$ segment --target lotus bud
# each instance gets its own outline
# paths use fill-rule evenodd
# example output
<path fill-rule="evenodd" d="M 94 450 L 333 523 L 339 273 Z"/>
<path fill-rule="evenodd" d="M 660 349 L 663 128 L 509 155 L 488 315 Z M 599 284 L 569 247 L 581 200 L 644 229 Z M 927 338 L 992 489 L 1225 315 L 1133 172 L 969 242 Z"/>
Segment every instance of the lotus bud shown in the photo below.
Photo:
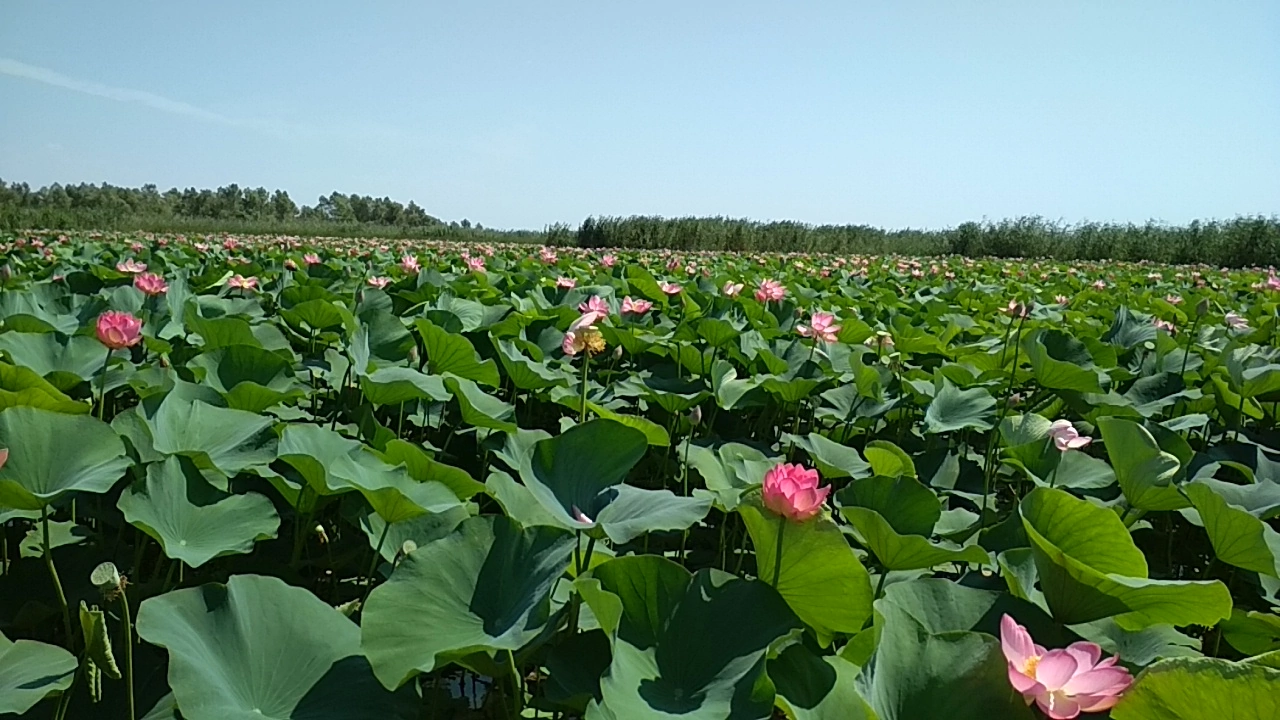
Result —
<path fill-rule="evenodd" d="M 323 524 L 317 524 L 313 531 L 321 544 L 328 544 L 329 538 Z"/>
<path fill-rule="evenodd" d="M 615 361 L 620 360 L 623 355 L 623 346 L 619 345 L 613 353 L 613 357 Z"/>
<path fill-rule="evenodd" d="M 689 421 L 693 426 L 697 426 L 701 424 L 703 417 L 702 407 L 698 405 L 693 407 L 689 414 Z"/>

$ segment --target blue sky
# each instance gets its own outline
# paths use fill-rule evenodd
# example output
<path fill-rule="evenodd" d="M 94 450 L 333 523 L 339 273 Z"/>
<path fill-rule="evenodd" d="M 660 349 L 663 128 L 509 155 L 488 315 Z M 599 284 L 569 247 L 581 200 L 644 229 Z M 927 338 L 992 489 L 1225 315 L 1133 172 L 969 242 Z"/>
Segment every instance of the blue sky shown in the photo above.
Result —
<path fill-rule="evenodd" d="M 942 227 L 969 220 L 1036 214 L 1067 221 L 1168 221 L 1280 212 L 1280 3 L 1147 1 L 801 2 L 726 1 L 344 2 L 6 0 L 0 7 L 0 177 L 41 185 L 56 181 L 210 187 L 231 183 L 286 189 L 302 203 L 334 190 L 415 200 L 435 216 L 530 229 L 599 214 L 718 215 L 901 227 Z"/>

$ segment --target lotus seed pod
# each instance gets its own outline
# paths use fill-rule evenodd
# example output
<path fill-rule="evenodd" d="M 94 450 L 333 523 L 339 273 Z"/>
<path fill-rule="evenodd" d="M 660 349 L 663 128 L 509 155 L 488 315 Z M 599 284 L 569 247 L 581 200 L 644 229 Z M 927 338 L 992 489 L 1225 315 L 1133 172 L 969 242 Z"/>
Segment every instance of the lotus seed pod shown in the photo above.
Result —
<path fill-rule="evenodd" d="M 90 578 L 92 584 L 104 595 L 110 595 L 120 591 L 122 583 L 122 578 L 116 566 L 110 562 L 104 562 L 96 567 L 92 572 Z"/>

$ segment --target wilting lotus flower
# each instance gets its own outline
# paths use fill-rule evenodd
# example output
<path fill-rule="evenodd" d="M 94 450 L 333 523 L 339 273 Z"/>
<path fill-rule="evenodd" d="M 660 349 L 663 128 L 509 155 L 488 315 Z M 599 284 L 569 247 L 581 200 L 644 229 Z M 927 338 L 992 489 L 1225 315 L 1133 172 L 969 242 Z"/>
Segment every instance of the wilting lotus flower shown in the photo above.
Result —
<path fill-rule="evenodd" d="M 405 273 L 416 273 L 420 271 L 421 266 L 416 256 L 409 254 L 404 254 L 401 259 L 400 266 Z"/>
<path fill-rule="evenodd" d="M 1116 666 L 1118 656 L 1101 660 L 1101 647 L 1091 642 L 1076 642 L 1064 649 L 1047 650 L 1034 642 L 1028 632 L 1006 613 L 1001 619 L 1001 647 L 1007 662 L 1008 679 L 1013 688 L 1022 694 L 1028 705 L 1034 702 L 1051 720 L 1070 720 L 1082 713 L 1102 712 L 1114 707 L 1133 681 L 1128 669 Z"/>
<path fill-rule="evenodd" d="M 835 316 L 829 313 L 814 313 L 811 317 L 811 326 L 797 325 L 796 330 L 802 337 L 811 337 L 829 344 L 837 342 L 838 334 L 841 329 L 841 325 L 835 324 Z"/>
<path fill-rule="evenodd" d="M 831 490 L 831 486 L 819 487 L 820 478 L 817 470 L 805 468 L 798 464 L 784 464 L 777 464 L 766 473 L 763 481 L 762 496 L 763 503 L 767 509 L 792 521 L 802 522 L 819 514 L 825 501 Z"/>
<path fill-rule="evenodd" d="M 594 312 L 606 316 L 609 314 L 609 308 L 607 302 L 598 296 L 592 296 L 586 301 L 579 304 L 578 309 L 581 313 Z"/>
<path fill-rule="evenodd" d="M 1081 449 L 1090 445 L 1092 441 L 1091 437 L 1080 435 L 1069 420 L 1057 420 L 1052 423 L 1048 432 L 1058 450 L 1064 452 L 1070 449 Z"/>
<path fill-rule="evenodd" d="M 151 296 L 156 296 L 165 293 L 169 288 L 163 277 L 157 274 L 149 273 L 143 273 L 135 276 L 134 281 L 134 286 L 146 295 Z"/>
<path fill-rule="evenodd" d="M 96 326 L 96 335 L 100 342 L 112 350 L 119 350 L 137 345 L 142 339 L 141 330 L 143 321 L 126 312 L 106 311 L 99 316 Z"/>
<path fill-rule="evenodd" d="M 556 279 L 556 287 L 563 289 L 573 289 L 576 285 L 576 279 L 561 276 Z"/>
<path fill-rule="evenodd" d="M 786 296 L 786 289 L 779 281 L 767 279 L 761 282 L 755 293 L 755 298 L 761 302 L 780 301 Z"/>
<path fill-rule="evenodd" d="M 737 297 L 744 288 L 744 284 L 727 281 L 723 287 L 722 292 L 726 297 Z"/>
<path fill-rule="evenodd" d="M 1249 325 L 1247 320 L 1243 317 L 1234 312 L 1228 312 L 1225 316 L 1225 323 L 1232 329 L 1238 331 L 1245 331 L 1249 330 Z"/>
<path fill-rule="evenodd" d="M 131 258 L 117 264 L 116 268 L 120 273 L 138 274 L 146 271 L 147 265 Z"/>
<path fill-rule="evenodd" d="M 612 268 L 616 264 L 617 260 L 616 256 L 611 254 L 605 254 L 601 259 L 601 264 L 606 268 Z"/>
<path fill-rule="evenodd" d="M 391 278 L 375 276 L 368 278 L 367 283 L 372 287 L 379 289 L 385 289 L 391 282 Z"/>
<path fill-rule="evenodd" d="M 628 296 L 623 299 L 621 307 L 622 314 L 643 315 L 649 311 L 652 307 L 653 303 L 643 299 L 633 300 Z"/>
<path fill-rule="evenodd" d="M 308 253 L 303 255 L 303 261 L 307 266 L 313 265 L 320 264 L 321 260 L 317 254 L 313 253 Z"/>
<path fill-rule="evenodd" d="M 258 284 L 258 279 L 255 277 L 246 277 L 236 274 L 226 281 L 229 287 L 250 291 L 255 290 Z"/>
<path fill-rule="evenodd" d="M 682 291 L 682 286 L 664 281 L 665 282 L 660 283 L 660 288 L 662 292 L 669 296 L 674 296 L 680 294 Z"/>
<path fill-rule="evenodd" d="M 607 315 L 595 312 L 586 312 L 573 322 L 566 333 L 562 343 L 562 351 L 569 356 L 573 356 L 585 349 L 593 355 L 600 354 L 605 348 L 605 343 L 602 335 L 594 324 Z"/>
<path fill-rule="evenodd" d="M 466 257 L 466 263 L 470 271 L 482 273 L 486 272 L 485 261 L 483 257 Z"/>

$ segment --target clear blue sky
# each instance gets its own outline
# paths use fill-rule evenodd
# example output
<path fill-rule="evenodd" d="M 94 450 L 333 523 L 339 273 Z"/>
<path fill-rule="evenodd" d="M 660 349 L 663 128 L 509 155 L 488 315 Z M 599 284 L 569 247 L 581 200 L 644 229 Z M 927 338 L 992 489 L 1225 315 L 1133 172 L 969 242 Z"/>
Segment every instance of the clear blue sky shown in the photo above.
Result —
<path fill-rule="evenodd" d="M 210 187 L 231 183 L 285 189 L 305 204 L 334 190 L 416 201 L 434 215 L 500 227 L 531 227 L 598 214 L 719 215 L 902 227 L 941 227 L 967 220 L 1037 214 L 1064 220 L 1168 221 L 1280 212 L 1280 1 L 1030 0 L 943 2 L 586 1 L 490 2 L 377 2 L 5 0 L 0 5 L 0 177 L 37 184 L 80 181 Z"/>

